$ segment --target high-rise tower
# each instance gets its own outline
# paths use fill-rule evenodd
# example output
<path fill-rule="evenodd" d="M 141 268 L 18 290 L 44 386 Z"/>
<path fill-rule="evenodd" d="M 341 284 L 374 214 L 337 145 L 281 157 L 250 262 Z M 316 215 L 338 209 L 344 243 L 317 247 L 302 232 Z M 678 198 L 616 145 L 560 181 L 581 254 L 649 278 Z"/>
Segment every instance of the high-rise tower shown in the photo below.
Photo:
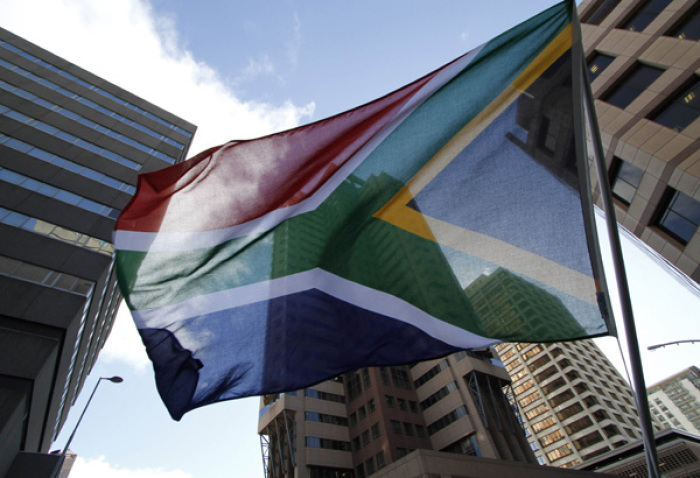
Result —
<path fill-rule="evenodd" d="M 497 459 L 512 463 L 537 463 L 508 398 L 509 380 L 506 372 L 489 350 L 477 352 L 460 352 L 447 357 L 406 366 L 363 368 L 297 392 L 262 397 L 259 426 L 267 475 L 271 477 L 361 477 L 369 476 L 418 449 L 439 451 L 460 455 Z"/>
<path fill-rule="evenodd" d="M 121 296 L 116 285 L 111 238 L 115 220 L 134 192 L 137 173 L 159 169 L 184 159 L 196 127 L 116 86 L 0 28 L 0 444 L 0 475 L 4 475 L 18 451 L 46 452 L 61 427 L 111 329 Z"/>

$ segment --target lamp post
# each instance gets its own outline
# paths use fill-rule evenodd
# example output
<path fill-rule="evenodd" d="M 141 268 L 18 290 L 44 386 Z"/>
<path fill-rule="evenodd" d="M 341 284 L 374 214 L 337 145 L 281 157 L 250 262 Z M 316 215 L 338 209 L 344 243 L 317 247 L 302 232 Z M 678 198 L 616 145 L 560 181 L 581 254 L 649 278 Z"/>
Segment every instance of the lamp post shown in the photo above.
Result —
<path fill-rule="evenodd" d="M 67 451 L 86 412 L 96 392 L 98 387 L 102 380 L 107 380 L 114 383 L 119 383 L 123 382 L 123 378 L 118 376 L 111 377 L 99 377 L 99 378 L 76 424 L 63 449 L 61 453 L 61 456 L 52 474 L 52 478 L 57 477 L 64 462 Z"/>

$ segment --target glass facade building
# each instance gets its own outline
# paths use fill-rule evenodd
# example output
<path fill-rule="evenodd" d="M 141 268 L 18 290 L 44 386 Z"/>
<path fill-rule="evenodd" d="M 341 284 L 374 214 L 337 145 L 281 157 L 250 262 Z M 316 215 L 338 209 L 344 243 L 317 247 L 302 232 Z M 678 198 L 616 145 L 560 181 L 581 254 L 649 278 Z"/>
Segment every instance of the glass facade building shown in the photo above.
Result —
<path fill-rule="evenodd" d="M 111 237 L 116 218 L 135 192 L 137 174 L 169 166 L 185 158 L 195 130 L 195 126 L 0 28 L 0 444 L 0 475 L 4 475 L 18 452 L 46 452 L 62 426 L 111 329 L 121 297 L 116 284 Z"/>

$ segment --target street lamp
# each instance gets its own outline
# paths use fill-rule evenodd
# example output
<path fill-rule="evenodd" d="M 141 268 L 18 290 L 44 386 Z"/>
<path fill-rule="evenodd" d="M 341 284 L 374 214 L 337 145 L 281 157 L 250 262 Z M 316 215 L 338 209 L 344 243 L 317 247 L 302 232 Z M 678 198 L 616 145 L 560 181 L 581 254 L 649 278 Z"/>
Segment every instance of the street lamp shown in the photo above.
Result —
<path fill-rule="evenodd" d="M 114 376 L 112 377 L 99 377 L 99 378 L 76 424 L 63 449 L 61 453 L 61 457 L 54 470 L 51 478 L 57 477 L 63 464 L 68 449 L 85 414 L 98 387 L 102 380 L 107 380 L 113 383 L 119 383 L 123 382 L 123 378 L 118 376 Z"/>

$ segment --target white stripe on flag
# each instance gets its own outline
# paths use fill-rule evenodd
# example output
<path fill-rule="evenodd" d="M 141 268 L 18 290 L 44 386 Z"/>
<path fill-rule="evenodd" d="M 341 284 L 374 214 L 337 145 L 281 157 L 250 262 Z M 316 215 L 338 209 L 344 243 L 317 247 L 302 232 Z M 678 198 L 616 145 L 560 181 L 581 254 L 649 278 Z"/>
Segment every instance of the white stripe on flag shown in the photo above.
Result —
<path fill-rule="evenodd" d="M 319 290 L 339 299 L 372 312 L 415 326 L 432 337 L 453 346 L 467 348 L 483 348 L 502 342 L 499 340 L 480 336 L 435 318 L 422 310 L 394 296 L 345 279 L 317 268 L 312 270 L 268 281 L 253 284 L 192 298 L 175 305 L 154 309 L 131 311 L 138 328 L 168 328 L 181 321 L 276 298 L 313 289 Z"/>

